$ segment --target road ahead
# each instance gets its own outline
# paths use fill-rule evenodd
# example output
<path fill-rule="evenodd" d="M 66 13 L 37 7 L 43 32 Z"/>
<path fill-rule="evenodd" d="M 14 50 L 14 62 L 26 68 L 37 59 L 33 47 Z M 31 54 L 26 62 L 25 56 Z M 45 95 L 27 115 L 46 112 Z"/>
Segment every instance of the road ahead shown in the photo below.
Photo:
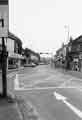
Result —
<path fill-rule="evenodd" d="M 66 75 L 59 72 L 58 71 L 51 68 L 49 68 L 51 67 L 47 65 L 45 66 L 38 66 L 34 68 L 24 68 L 26 69 L 18 73 L 16 80 L 18 80 L 18 85 L 17 89 L 15 86 L 15 94 L 19 96 L 22 96 L 26 101 L 27 102 L 29 101 L 34 107 L 38 113 L 41 120 L 82 120 L 82 92 L 80 87 L 80 89 L 77 87 L 72 86 L 72 81 L 76 79 L 77 81 L 77 78 L 71 76 L 66 74 Z M 70 83 L 69 86 L 65 86 L 69 83 Z"/>
<path fill-rule="evenodd" d="M 37 88 L 37 87 L 41 88 L 46 87 L 63 87 L 61 86 L 68 82 L 76 78 L 68 75 L 65 75 L 60 72 L 56 71 L 58 70 L 53 69 L 48 65 L 44 65 L 40 66 L 42 65 L 38 66 L 34 68 L 27 68 L 24 70 L 20 72 L 19 71 L 18 77 L 19 81 L 19 85 L 20 87 L 24 87 L 24 89 L 29 87 L 29 88 L 33 87 L 31 88 Z"/>

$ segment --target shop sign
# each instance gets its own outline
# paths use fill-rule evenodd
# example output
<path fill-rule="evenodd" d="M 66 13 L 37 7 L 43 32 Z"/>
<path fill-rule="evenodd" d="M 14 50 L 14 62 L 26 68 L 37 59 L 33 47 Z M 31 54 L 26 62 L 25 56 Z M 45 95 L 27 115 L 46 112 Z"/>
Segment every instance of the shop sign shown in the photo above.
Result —
<path fill-rule="evenodd" d="M 78 58 L 74 58 L 73 62 L 74 60 L 74 62 L 78 62 Z"/>
<path fill-rule="evenodd" d="M 79 57 L 79 59 L 82 59 L 82 54 L 80 54 Z"/>
<path fill-rule="evenodd" d="M 24 59 L 24 57 L 22 55 L 14 53 L 9 53 L 9 57 L 11 58 L 18 59 Z"/>

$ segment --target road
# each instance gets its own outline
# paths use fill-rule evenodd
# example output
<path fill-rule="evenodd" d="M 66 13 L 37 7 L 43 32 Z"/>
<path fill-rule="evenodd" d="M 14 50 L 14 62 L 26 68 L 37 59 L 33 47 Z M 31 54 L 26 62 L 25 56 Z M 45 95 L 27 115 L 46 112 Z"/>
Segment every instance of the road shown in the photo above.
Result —
<path fill-rule="evenodd" d="M 61 87 L 66 83 L 76 78 L 69 75 L 65 75 L 60 72 L 59 72 L 54 69 L 53 69 L 48 65 L 44 65 L 42 66 L 38 66 L 34 68 L 27 68 L 23 71 L 19 72 L 18 76 L 19 82 L 19 87 L 24 87 L 24 89 L 31 88 L 35 88 L 39 87 L 37 88 L 50 87 Z"/>
<path fill-rule="evenodd" d="M 21 90 L 20 92 L 16 92 L 16 94 L 21 95 L 22 95 L 22 96 L 26 101 L 30 101 L 30 103 L 34 106 L 38 113 L 41 120 L 81 120 L 82 118 L 82 112 L 80 112 L 81 114 L 80 116 L 78 110 L 81 111 L 82 111 L 82 93 L 73 88 L 59 88 L 61 89 L 54 88 L 50 89 L 52 88 L 48 88 L 46 89 L 42 89 L 36 90 L 38 89 L 34 90 L 33 89 L 31 90 Z M 77 111 L 77 113 L 69 107 L 61 100 L 57 100 L 55 96 L 54 97 L 54 92 L 58 92 L 57 93 L 62 95 L 66 97 L 68 102 L 73 106 L 74 106 Z"/>
<path fill-rule="evenodd" d="M 76 81 L 81 81 L 81 79 L 77 79 L 76 77 L 66 74 L 64 74 L 60 72 L 57 70 L 51 68 L 50 65 L 42 65 L 32 68 L 29 67 L 24 69 L 24 70 L 17 72 L 17 74 L 15 78 L 14 79 L 14 94 L 16 94 L 18 96 L 22 96 L 23 100 L 24 98 L 26 102 L 30 102 L 31 105 L 35 108 L 39 115 L 40 120 L 82 120 L 82 90 L 80 87 L 79 89 Z M 76 84 L 72 84 L 75 82 L 76 82 Z"/>

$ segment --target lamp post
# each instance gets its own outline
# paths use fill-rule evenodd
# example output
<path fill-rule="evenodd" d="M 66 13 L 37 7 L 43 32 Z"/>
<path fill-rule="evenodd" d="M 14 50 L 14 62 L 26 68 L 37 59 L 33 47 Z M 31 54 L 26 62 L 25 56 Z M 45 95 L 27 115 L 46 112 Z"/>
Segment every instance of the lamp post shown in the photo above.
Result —
<path fill-rule="evenodd" d="M 66 65 L 66 70 L 70 69 L 69 68 L 69 52 L 68 48 L 69 50 L 68 46 L 67 44 L 66 48 L 66 63 L 65 61 Z M 68 25 L 65 25 L 64 28 L 68 30 L 67 33 L 67 43 L 68 45 L 69 40 L 70 36 L 69 38 L 69 30 L 70 30 Z"/>
<path fill-rule="evenodd" d="M 64 28 L 67 29 L 67 44 L 69 42 L 70 34 L 70 27 L 67 25 L 65 25 Z"/>

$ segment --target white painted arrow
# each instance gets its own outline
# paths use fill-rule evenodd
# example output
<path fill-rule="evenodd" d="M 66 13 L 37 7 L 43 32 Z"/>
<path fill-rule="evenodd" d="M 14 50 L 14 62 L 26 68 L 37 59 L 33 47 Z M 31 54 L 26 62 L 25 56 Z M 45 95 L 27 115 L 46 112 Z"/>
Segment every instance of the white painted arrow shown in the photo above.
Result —
<path fill-rule="evenodd" d="M 56 99 L 61 101 L 69 107 L 78 117 L 82 119 L 82 111 L 81 111 L 77 108 L 71 104 L 67 101 L 67 98 L 56 92 L 54 92 L 54 97 L 55 95 Z"/>
<path fill-rule="evenodd" d="M 57 100 L 62 100 L 63 101 L 67 99 L 67 98 L 63 96 L 56 92 L 54 92 L 54 96 L 55 96 Z"/>

